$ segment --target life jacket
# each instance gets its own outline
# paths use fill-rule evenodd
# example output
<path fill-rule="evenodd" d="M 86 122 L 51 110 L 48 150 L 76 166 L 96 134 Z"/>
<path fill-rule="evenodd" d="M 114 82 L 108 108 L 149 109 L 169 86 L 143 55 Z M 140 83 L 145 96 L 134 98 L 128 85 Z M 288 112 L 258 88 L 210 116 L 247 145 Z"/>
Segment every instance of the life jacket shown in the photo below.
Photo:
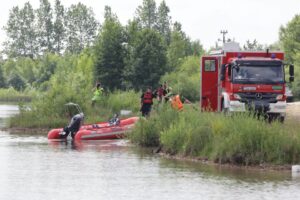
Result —
<path fill-rule="evenodd" d="M 146 104 L 152 104 L 153 102 L 152 98 L 153 100 L 153 94 L 150 92 L 145 92 L 143 98 L 143 103 Z"/>
<path fill-rule="evenodd" d="M 181 111 L 183 108 L 183 104 L 180 99 L 180 97 L 181 96 L 177 95 L 176 96 L 172 98 L 171 104 L 172 108 L 177 109 L 175 110 Z"/>
<path fill-rule="evenodd" d="M 160 97 L 164 96 L 164 89 L 163 88 L 159 88 L 158 91 L 158 96 Z"/>
<path fill-rule="evenodd" d="M 103 91 L 103 88 L 98 88 L 100 89 L 96 89 L 94 93 L 94 96 L 101 96 Z"/>

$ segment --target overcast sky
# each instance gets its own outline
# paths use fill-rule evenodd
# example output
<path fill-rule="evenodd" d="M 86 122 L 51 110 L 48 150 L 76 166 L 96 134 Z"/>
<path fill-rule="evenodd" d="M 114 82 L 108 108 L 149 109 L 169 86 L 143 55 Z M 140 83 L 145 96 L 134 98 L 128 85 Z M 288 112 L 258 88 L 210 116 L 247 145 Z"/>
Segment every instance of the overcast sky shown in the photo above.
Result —
<path fill-rule="evenodd" d="M 206 49 L 214 45 L 218 38 L 221 38 L 220 29 L 228 30 L 228 37 L 233 38 L 239 43 L 244 44 L 247 39 L 251 40 L 256 39 L 263 44 L 270 44 L 278 40 L 278 34 L 280 26 L 285 24 L 292 19 L 295 14 L 300 14 L 300 0 L 165 0 L 170 9 L 173 22 L 178 20 L 183 26 L 183 30 L 193 39 L 199 39 Z M 64 5 L 68 6 L 76 3 L 81 2 L 93 9 L 99 22 L 103 22 L 104 5 L 108 5 L 112 7 L 113 12 L 117 14 L 121 22 L 124 24 L 134 16 L 137 7 L 142 4 L 142 0 L 60 0 Z M 12 7 L 17 5 L 22 6 L 25 2 L 30 1 L 34 8 L 38 8 L 39 0 L 10 0 L 8 1 L 1 1 L 0 14 L 0 26 L 3 27 L 7 22 L 9 11 Z M 5 34 L 3 30 L 0 31 L 0 42 L 2 43 Z M 158 5 L 162 0 L 156 0 Z M 49 1 L 54 5 L 54 0 Z"/>

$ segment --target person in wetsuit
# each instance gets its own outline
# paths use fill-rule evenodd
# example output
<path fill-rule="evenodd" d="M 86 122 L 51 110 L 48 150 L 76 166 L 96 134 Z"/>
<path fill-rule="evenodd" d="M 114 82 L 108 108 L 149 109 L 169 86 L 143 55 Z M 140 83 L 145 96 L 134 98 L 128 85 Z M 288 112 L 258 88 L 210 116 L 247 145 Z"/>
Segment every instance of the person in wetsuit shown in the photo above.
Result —
<path fill-rule="evenodd" d="M 82 113 L 78 113 L 80 114 L 77 114 L 72 117 L 70 122 L 68 126 L 66 126 L 60 134 L 60 137 L 63 138 L 67 138 L 70 133 L 73 140 L 76 134 L 79 130 L 83 122 L 84 116 L 84 114 Z"/>

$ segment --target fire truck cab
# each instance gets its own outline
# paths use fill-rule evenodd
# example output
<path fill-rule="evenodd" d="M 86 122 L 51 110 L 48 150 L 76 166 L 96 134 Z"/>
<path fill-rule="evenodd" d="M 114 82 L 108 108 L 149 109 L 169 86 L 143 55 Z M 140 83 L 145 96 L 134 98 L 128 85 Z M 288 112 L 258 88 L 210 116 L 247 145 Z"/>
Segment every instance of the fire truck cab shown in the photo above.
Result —
<path fill-rule="evenodd" d="M 250 109 L 268 114 L 270 116 L 278 118 L 283 121 L 286 113 L 285 78 L 285 67 L 288 65 L 284 63 L 284 52 L 269 52 L 268 50 L 264 52 L 258 52 L 240 51 L 238 43 L 226 43 L 222 50 L 214 52 L 207 56 L 202 56 L 201 73 L 201 80 L 200 103 L 202 110 L 209 111 L 238 112 L 243 112 Z M 289 65 L 290 82 L 294 81 L 294 65 Z"/>

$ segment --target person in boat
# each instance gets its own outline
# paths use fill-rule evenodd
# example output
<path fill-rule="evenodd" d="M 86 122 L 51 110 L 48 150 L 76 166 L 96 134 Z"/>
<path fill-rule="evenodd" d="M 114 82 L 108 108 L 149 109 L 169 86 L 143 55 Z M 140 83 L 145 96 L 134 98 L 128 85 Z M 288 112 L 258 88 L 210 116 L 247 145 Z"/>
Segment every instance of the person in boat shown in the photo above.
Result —
<path fill-rule="evenodd" d="M 104 89 L 101 87 L 101 83 L 99 81 L 98 83 L 97 81 L 96 86 L 93 90 L 94 90 L 94 95 L 92 99 L 92 106 L 94 106 L 96 102 L 98 102 L 102 100 L 103 92 Z"/>
<path fill-rule="evenodd" d="M 146 92 L 143 93 L 141 97 L 141 107 L 140 111 L 142 112 L 142 116 L 147 117 L 145 116 L 149 116 L 149 114 L 150 114 L 153 103 L 153 98 L 157 97 L 155 96 L 157 95 L 153 94 L 152 90 L 149 86 L 146 91 Z"/>
<path fill-rule="evenodd" d="M 119 114 L 118 116 L 117 112 L 115 115 L 114 113 L 113 119 L 112 117 L 109 121 L 109 125 L 112 126 L 116 126 L 120 124 Z"/>
<path fill-rule="evenodd" d="M 74 138 L 76 134 L 79 130 L 81 126 L 83 123 L 84 118 L 84 114 L 82 113 L 78 113 L 80 114 L 77 114 L 72 117 L 70 122 L 68 126 L 66 126 L 60 134 L 60 137 L 63 138 L 67 138 L 70 133 L 71 135 L 71 137 Z"/>

